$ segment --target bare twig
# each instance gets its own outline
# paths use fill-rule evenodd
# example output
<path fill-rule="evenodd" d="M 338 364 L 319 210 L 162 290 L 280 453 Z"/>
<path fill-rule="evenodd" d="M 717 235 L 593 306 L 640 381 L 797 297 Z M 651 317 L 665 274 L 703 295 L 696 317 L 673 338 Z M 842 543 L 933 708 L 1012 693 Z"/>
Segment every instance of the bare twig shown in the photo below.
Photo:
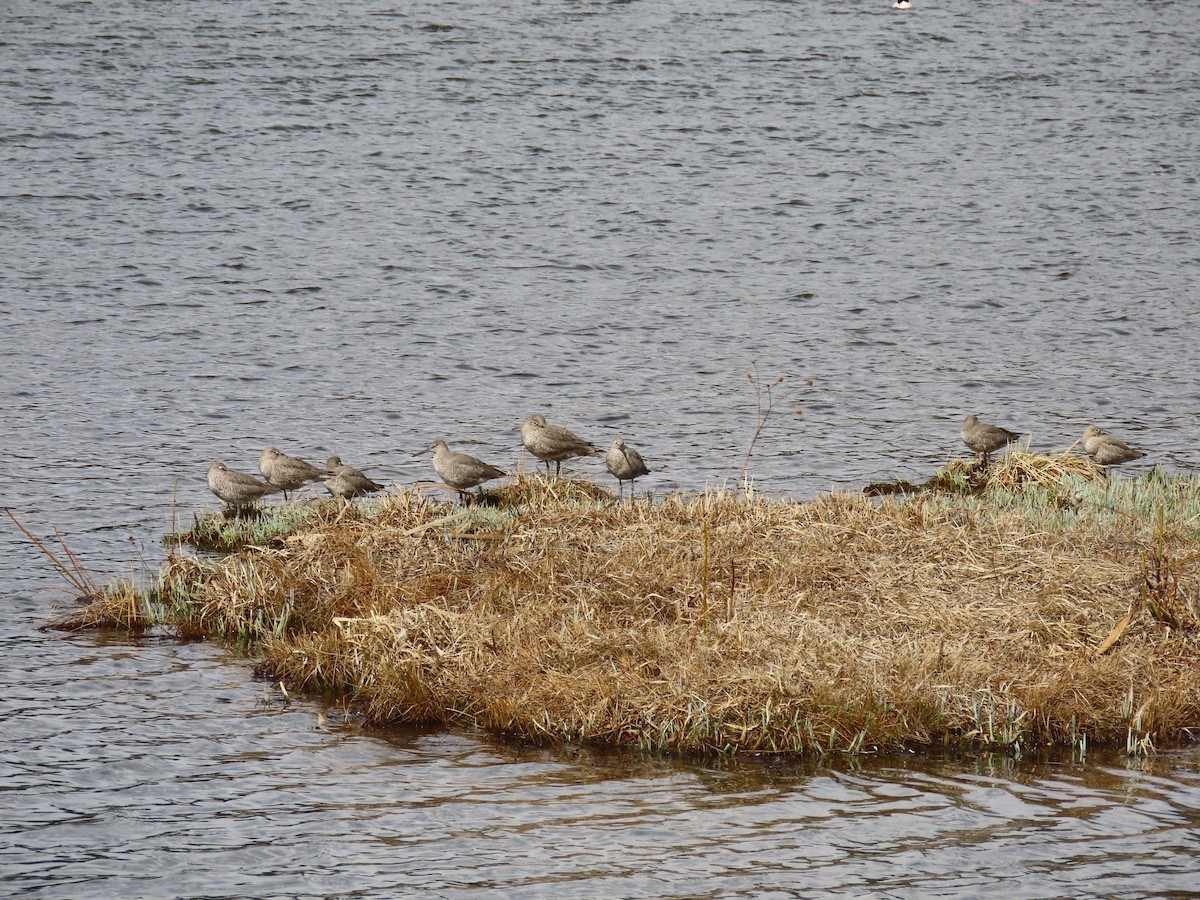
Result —
<path fill-rule="evenodd" d="M 739 478 L 744 487 L 747 482 L 747 477 L 750 461 L 758 441 L 765 429 L 767 422 L 780 399 L 775 396 L 774 389 L 786 381 L 787 376 L 780 376 L 773 382 L 765 383 L 758 369 L 757 360 L 752 360 L 751 364 L 752 370 L 747 376 L 755 392 L 756 412 L 756 426 L 744 458 Z M 813 386 L 813 380 L 806 380 L 802 388 Z M 802 414 L 801 410 L 797 409 L 796 414 Z"/>

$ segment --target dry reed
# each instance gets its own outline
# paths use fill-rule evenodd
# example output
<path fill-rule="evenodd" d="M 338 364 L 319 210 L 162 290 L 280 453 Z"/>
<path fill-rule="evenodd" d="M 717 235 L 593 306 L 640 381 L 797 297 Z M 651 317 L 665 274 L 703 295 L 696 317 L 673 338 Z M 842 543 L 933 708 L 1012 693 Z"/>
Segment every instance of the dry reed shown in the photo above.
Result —
<path fill-rule="evenodd" d="M 1200 490 L 1187 478 L 1164 483 L 1159 517 L 1124 510 L 1121 490 L 1058 458 L 1040 465 L 1016 452 L 996 468 L 1024 466 L 1019 478 L 969 497 L 928 494 L 882 500 L 835 494 L 805 504 L 717 492 L 621 505 L 590 484 L 523 477 L 490 505 L 451 506 L 408 491 L 342 514 L 315 508 L 287 536 L 210 561 L 173 553 L 149 596 L 160 620 L 184 631 L 239 639 L 260 648 L 268 671 L 292 685 L 352 699 L 371 720 L 463 724 L 540 741 L 572 740 L 674 751 L 812 753 L 939 746 L 1020 751 L 1051 745 L 1118 745 L 1141 750 L 1182 740 L 1200 723 L 1200 592 L 1197 579 Z"/>

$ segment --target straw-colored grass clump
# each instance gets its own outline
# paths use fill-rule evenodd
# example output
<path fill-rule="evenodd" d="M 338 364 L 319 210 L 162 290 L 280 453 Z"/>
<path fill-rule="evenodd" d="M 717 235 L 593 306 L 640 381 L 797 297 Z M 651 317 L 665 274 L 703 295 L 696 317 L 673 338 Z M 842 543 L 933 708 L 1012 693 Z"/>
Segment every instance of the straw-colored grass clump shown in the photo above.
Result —
<path fill-rule="evenodd" d="M 537 740 L 575 740 L 677 751 L 815 752 L 934 746 L 1010 748 L 1096 743 L 1142 748 L 1183 739 L 1200 721 L 1200 591 L 1197 578 L 1200 486 L 1188 478 L 1114 482 L 1068 472 L 1045 483 L 1028 479 L 968 496 L 937 493 L 881 500 L 841 494 L 802 504 L 724 492 L 618 505 L 594 489 L 522 477 L 512 502 L 453 507 L 410 492 L 393 495 L 366 510 L 314 511 L 290 534 L 267 547 L 247 546 L 218 561 L 173 554 L 147 600 L 148 616 L 189 632 L 237 637 L 261 647 L 267 670 L 290 684 L 350 698 L 372 720 L 464 724 Z"/>

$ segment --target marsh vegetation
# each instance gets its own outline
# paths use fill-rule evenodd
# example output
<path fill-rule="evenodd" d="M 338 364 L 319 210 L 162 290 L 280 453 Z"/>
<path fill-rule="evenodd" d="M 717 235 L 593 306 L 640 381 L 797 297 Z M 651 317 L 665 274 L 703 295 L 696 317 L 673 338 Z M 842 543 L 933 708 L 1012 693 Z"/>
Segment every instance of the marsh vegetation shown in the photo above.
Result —
<path fill-rule="evenodd" d="M 229 550 L 224 554 L 171 551 L 153 584 L 115 583 L 62 616 L 59 628 L 116 625 L 238 642 L 260 655 L 263 671 L 288 686 L 351 701 L 371 722 L 453 723 L 543 742 L 576 741 L 688 752 L 863 752 L 934 746 L 1025 751 L 1046 746 L 1120 746 L 1136 753 L 1185 740 L 1200 723 L 1200 480 L 1154 474 L 1135 479 L 1109 479 L 1084 458 L 1045 457 L 1017 451 L 987 471 L 956 462 L 921 489 L 880 497 L 841 493 L 802 503 L 763 497 L 750 488 L 623 503 L 590 482 L 524 476 L 475 503 L 455 506 L 412 489 L 345 511 L 332 504 L 271 507 L 256 519 L 201 516 L 178 540 Z"/>

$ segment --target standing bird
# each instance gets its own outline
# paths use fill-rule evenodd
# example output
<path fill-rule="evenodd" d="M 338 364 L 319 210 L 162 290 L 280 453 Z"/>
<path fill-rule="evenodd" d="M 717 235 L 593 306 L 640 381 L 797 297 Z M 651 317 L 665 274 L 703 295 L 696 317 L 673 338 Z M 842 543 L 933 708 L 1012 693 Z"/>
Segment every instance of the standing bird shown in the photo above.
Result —
<path fill-rule="evenodd" d="M 342 464 L 339 456 L 329 456 L 325 464 L 325 469 L 329 474 L 323 476 L 322 481 L 330 494 L 348 504 L 354 498 L 385 489 L 384 485 L 374 482 L 360 470 L 354 467 Z"/>
<path fill-rule="evenodd" d="M 548 424 L 544 416 L 540 414 L 533 414 L 521 425 L 520 429 L 523 446 L 534 456 L 545 463 L 549 475 L 549 464 L 552 460 L 556 466 L 555 475 L 561 475 L 561 461 L 576 457 L 601 455 L 602 450 L 563 427 Z"/>
<path fill-rule="evenodd" d="M 605 458 L 606 467 L 610 474 L 617 478 L 619 486 L 619 494 L 623 496 L 623 482 L 627 480 L 631 481 L 631 498 L 633 493 L 633 482 L 637 477 L 651 473 L 638 451 L 626 446 L 623 438 L 615 438 Z"/>
<path fill-rule="evenodd" d="M 991 453 L 1018 439 L 1020 434 L 995 425 L 980 422 L 975 415 L 969 415 L 961 426 L 960 437 L 969 448 L 977 453 L 983 466 L 988 466 Z"/>
<path fill-rule="evenodd" d="M 207 480 L 210 490 L 231 509 L 241 512 L 252 508 L 261 497 L 280 491 L 279 487 L 261 481 L 252 475 L 229 469 L 223 462 L 214 461 L 208 469 Z"/>
<path fill-rule="evenodd" d="M 492 479 L 503 477 L 507 473 L 471 455 L 451 450 L 444 440 L 437 439 L 426 449 L 433 452 L 433 467 L 440 478 L 448 485 L 461 493 Z"/>
<path fill-rule="evenodd" d="M 324 469 L 318 468 L 296 457 L 288 456 L 271 445 L 261 452 L 259 465 L 260 471 L 269 483 L 278 487 L 283 491 L 285 500 L 288 499 L 288 491 L 297 489 L 307 484 L 318 481 L 329 473 Z"/>
<path fill-rule="evenodd" d="M 1105 468 L 1144 457 L 1145 453 L 1130 446 L 1119 439 L 1112 436 L 1102 429 L 1094 425 L 1089 425 L 1085 430 L 1081 439 L 1085 451 L 1094 462 Z"/>

